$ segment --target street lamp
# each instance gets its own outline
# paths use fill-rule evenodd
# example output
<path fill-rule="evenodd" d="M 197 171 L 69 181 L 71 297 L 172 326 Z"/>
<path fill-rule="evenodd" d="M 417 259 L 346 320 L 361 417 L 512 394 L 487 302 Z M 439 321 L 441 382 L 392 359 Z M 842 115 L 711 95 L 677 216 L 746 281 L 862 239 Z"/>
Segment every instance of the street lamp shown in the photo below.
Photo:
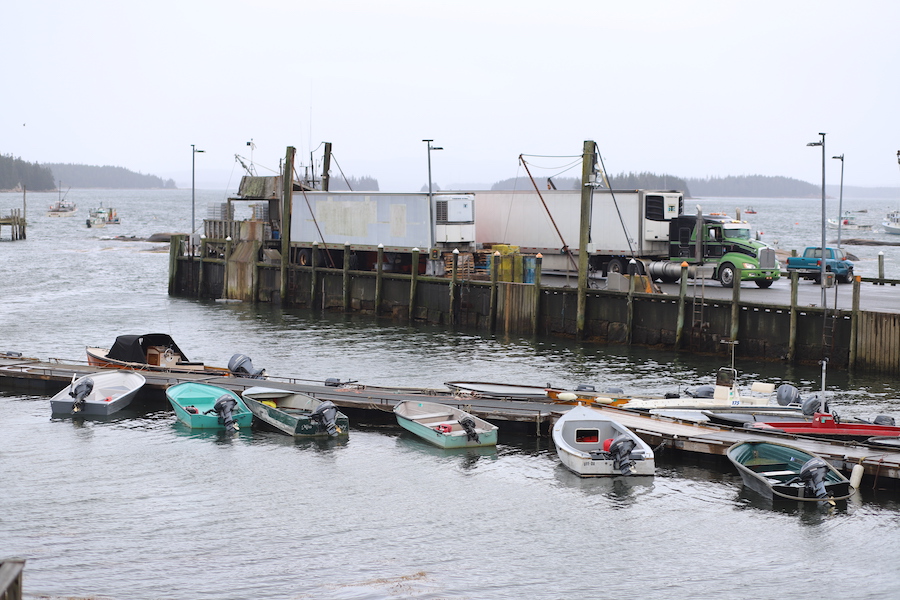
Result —
<path fill-rule="evenodd" d="M 191 143 L 192 151 L 192 210 L 191 233 L 190 231 L 191 241 L 195 230 L 195 157 L 196 153 L 202 153 L 206 151 L 196 149 L 195 145 Z"/>
<path fill-rule="evenodd" d="M 434 245 L 436 236 L 435 231 L 434 209 L 432 183 L 431 160 L 431 150 L 443 150 L 443 148 L 432 146 L 433 139 L 424 139 L 422 141 L 427 143 L 428 155 L 428 183 L 429 205 L 429 210 L 431 234 L 431 245 Z"/>
<path fill-rule="evenodd" d="M 826 265 L 825 253 L 826 243 L 826 201 L 825 178 L 825 133 L 819 132 L 821 137 L 820 141 L 807 143 L 807 146 L 821 146 L 822 150 L 822 184 L 821 188 L 822 200 L 821 248 L 820 273 L 821 299 L 821 306 L 825 309 L 825 287 Z"/>
<path fill-rule="evenodd" d="M 843 220 L 842 203 L 843 174 L 844 171 L 844 154 L 838 155 L 831 158 L 841 160 L 841 174 L 840 187 L 839 202 L 838 225 L 838 230 L 837 247 L 841 248 L 841 229 Z"/>

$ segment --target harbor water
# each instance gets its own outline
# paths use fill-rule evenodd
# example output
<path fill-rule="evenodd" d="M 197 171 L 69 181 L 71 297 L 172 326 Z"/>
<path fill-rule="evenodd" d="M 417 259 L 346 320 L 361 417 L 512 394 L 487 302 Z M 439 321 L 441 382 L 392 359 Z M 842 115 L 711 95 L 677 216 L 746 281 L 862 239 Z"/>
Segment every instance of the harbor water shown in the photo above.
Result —
<path fill-rule="evenodd" d="M 501 432 L 497 449 L 444 451 L 428 446 L 390 422 L 352 423 L 349 438 L 337 441 L 300 441 L 253 427 L 234 436 L 190 430 L 176 423 L 172 411 L 162 403 L 143 400 L 109 421 L 51 417 L 48 396 L 0 390 L 0 558 L 25 557 L 25 597 L 121 599 L 497 599 L 618 598 L 668 599 L 773 597 L 814 598 L 838 592 L 865 599 L 900 598 L 900 494 L 869 485 L 850 501 L 833 506 L 775 505 L 745 490 L 731 465 L 660 451 L 653 478 L 581 479 L 561 467 L 550 439 Z M 531 385 L 621 387 L 628 393 L 661 393 L 712 382 L 715 370 L 731 359 L 531 337 L 492 336 L 483 332 L 287 308 L 172 298 L 167 295 L 168 246 L 145 240 L 156 232 L 187 232 L 191 223 L 191 190 L 144 191 L 72 190 L 67 197 L 79 205 L 76 217 L 52 219 L 43 214 L 57 194 L 28 194 L 28 240 L 0 242 L 0 350 L 67 362 L 85 361 L 85 346 L 109 346 L 120 334 L 169 333 L 191 360 L 224 366 L 233 353 L 245 354 L 270 374 L 321 382 L 331 377 L 375 385 L 441 387 L 450 380 L 490 381 Z M 785 212 L 783 199 L 698 199 L 705 211 L 733 212 L 752 204 L 759 214 L 746 216 L 769 242 L 789 250 L 819 243 L 818 201 L 807 201 L 795 216 Z M 832 408 L 843 416 L 900 415 L 898 379 L 827 371 L 826 387 Z M 820 369 L 737 359 L 735 363 L 743 383 L 760 380 L 797 385 L 803 394 L 821 389 Z M 853 246 L 859 275 L 875 276 L 878 252 L 884 252 L 887 277 L 900 278 L 898 246 Z M 116 209 L 123 223 L 96 229 L 86 228 L 87 209 L 101 204 Z M 844 199 L 844 210 L 865 210 L 874 223 L 892 207 L 889 202 Z M 207 204 L 225 201 L 223 192 L 197 192 L 197 223 L 206 215 Z M 0 215 L 22 205 L 21 195 L 0 193 Z M 900 242 L 900 237 L 877 232 L 842 234 Z"/>

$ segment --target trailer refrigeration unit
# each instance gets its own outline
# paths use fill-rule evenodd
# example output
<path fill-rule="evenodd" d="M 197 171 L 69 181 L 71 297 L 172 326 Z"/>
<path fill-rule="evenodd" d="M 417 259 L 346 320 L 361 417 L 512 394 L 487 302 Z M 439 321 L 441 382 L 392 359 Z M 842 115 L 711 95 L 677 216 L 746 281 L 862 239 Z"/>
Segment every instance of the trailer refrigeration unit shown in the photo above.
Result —
<path fill-rule="evenodd" d="M 595 189 L 592 194 L 589 251 L 589 267 L 594 273 L 627 272 L 630 259 L 636 259 L 638 271 L 667 282 L 677 281 L 681 275 L 681 263 L 687 261 L 689 277 L 715 277 L 726 287 L 731 287 L 739 269 L 742 281 L 753 281 L 761 288 L 769 287 L 780 275 L 780 266 L 775 259 L 774 250 L 751 238 L 749 224 L 713 215 L 704 215 L 697 226 L 698 217 L 683 215 L 683 193 L 675 191 L 622 190 Z M 488 248 L 493 244 L 515 245 L 524 254 L 543 254 L 542 268 L 546 271 L 577 271 L 581 192 L 577 190 L 547 190 L 540 193 L 533 191 L 500 191 L 478 192 L 475 206 L 476 240 L 478 247 Z"/>

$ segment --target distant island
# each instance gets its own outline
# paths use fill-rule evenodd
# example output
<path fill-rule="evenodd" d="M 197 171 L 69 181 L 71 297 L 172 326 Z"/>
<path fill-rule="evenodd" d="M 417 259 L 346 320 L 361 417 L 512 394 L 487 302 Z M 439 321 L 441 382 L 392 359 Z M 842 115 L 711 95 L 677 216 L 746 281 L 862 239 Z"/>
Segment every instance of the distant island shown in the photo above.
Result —
<path fill-rule="evenodd" d="M 77 188 L 141 189 L 175 189 L 176 185 L 173 179 L 164 180 L 157 176 L 133 172 L 122 167 L 51 163 L 47 164 L 30 163 L 9 155 L 0 155 L 0 190 L 9 191 L 18 191 L 24 189 L 31 191 L 51 191 L 57 189 L 58 182 L 62 181 L 67 186 Z"/>

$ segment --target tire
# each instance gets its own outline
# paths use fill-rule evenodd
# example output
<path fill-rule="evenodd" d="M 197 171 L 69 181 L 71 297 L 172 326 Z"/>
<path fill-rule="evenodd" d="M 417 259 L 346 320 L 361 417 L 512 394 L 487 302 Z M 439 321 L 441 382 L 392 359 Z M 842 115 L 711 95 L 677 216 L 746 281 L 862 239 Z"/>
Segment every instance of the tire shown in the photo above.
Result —
<path fill-rule="evenodd" d="M 728 288 L 732 288 L 734 284 L 736 272 L 735 267 L 730 263 L 725 263 L 719 267 L 718 274 L 718 278 L 722 286 Z"/>
<path fill-rule="evenodd" d="M 762 289 L 766 289 L 770 287 L 773 283 L 773 281 L 771 280 L 756 280 L 755 282 L 758 287 Z"/>
<path fill-rule="evenodd" d="M 848 269 L 847 273 L 846 273 L 842 279 L 843 283 L 852 283 L 854 278 L 854 274 L 852 269 Z"/>
<path fill-rule="evenodd" d="M 303 249 L 299 252 L 297 260 L 300 266 L 309 266 L 311 262 L 311 255 L 309 249 Z"/>
<path fill-rule="evenodd" d="M 622 259 L 616 258 L 612 258 L 609 262 L 607 266 L 607 274 L 611 273 L 615 273 L 624 274 L 627 272 L 625 265 Z"/>

